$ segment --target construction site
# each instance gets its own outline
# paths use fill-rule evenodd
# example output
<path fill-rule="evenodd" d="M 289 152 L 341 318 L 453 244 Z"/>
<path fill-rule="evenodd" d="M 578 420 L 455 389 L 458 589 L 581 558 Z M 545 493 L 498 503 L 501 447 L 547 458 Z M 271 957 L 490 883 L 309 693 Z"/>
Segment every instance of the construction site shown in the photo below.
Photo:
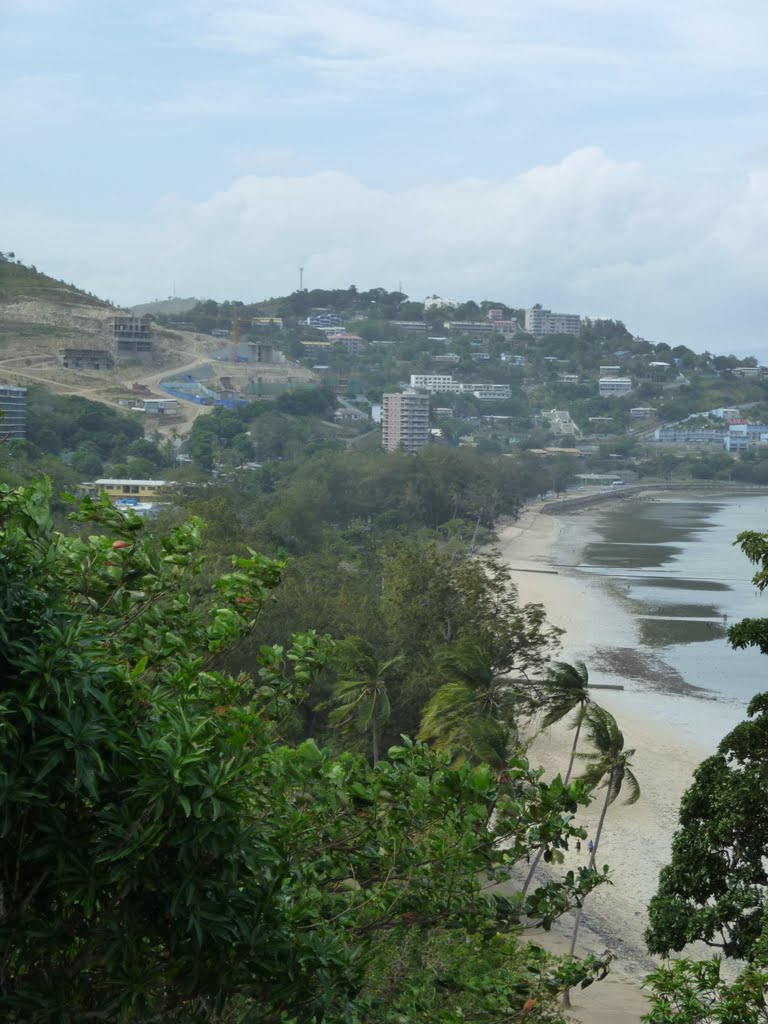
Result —
<path fill-rule="evenodd" d="M 19 295 L 15 300 L 0 303 L 0 384 L 23 386 L 41 385 L 55 393 L 80 395 L 91 400 L 135 410 L 147 419 L 147 430 L 186 432 L 196 417 L 214 408 L 274 397 L 287 391 L 319 384 L 317 374 L 288 359 L 272 344 L 240 341 L 240 325 L 234 321 L 228 345 L 207 334 L 158 327 L 151 318 L 116 308 L 59 284 L 30 298 Z"/>

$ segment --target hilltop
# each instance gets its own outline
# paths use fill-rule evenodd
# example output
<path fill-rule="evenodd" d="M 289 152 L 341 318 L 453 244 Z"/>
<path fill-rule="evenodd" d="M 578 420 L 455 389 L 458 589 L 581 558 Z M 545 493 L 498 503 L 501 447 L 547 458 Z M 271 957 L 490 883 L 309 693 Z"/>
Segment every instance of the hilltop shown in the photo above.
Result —
<path fill-rule="evenodd" d="M 185 298 L 177 297 L 170 297 L 163 300 L 159 299 L 130 306 L 132 311 L 139 315 L 148 314 L 160 314 L 177 315 L 195 308 L 204 300 L 194 297 Z"/>

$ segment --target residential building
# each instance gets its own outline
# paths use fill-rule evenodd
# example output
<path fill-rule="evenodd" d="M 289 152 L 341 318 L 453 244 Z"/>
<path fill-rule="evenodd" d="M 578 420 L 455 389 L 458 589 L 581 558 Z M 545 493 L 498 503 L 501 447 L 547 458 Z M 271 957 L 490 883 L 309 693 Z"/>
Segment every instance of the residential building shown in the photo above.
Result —
<path fill-rule="evenodd" d="M 520 332 L 520 324 L 518 320 L 514 318 L 508 318 L 503 309 L 489 309 L 486 315 L 486 319 L 491 322 L 494 331 L 506 335 L 514 335 Z"/>
<path fill-rule="evenodd" d="M 475 398 L 486 401 L 497 400 L 503 400 L 511 398 L 511 389 L 510 385 L 493 384 L 466 384 L 461 386 L 461 393 L 471 393 Z"/>
<path fill-rule="evenodd" d="M 720 447 L 725 446 L 728 435 L 728 428 L 685 428 L 678 424 L 670 427 L 659 427 L 654 432 L 654 440 L 664 443 L 705 445 L 710 444 Z"/>
<path fill-rule="evenodd" d="M 148 316 L 122 315 L 112 317 L 108 321 L 115 359 L 119 361 L 128 361 L 151 362 L 152 356 L 152 336 L 151 321 Z"/>
<path fill-rule="evenodd" d="M 349 355 L 358 355 L 362 353 L 365 347 L 364 339 L 359 336 L 344 332 L 332 334 L 328 334 L 328 339 L 335 344 L 341 345 Z"/>
<path fill-rule="evenodd" d="M 580 334 L 581 320 L 580 316 L 575 314 L 554 313 L 550 310 L 544 309 L 538 304 L 525 311 L 525 331 L 535 337 L 556 334 L 561 334 L 578 336 Z"/>
<path fill-rule="evenodd" d="M 453 418 L 454 413 L 452 408 L 448 407 L 436 407 L 434 411 L 436 418 Z"/>
<path fill-rule="evenodd" d="M 329 328 L 333 328 L 337 329 L 342 326 L 343 322 L 340 314 L 328 312 L 323 312 L 310 315 L 305 320 L 306 325 L 312 328 L 321 330 Z"/>
<path fill-rule="evenodd" d="M 104 349 L 93 349 L 63 348 L 59 351 L 59 363 L 63 368 L 100 371 L 112 369 L 113 364 L 113 357 L 111 351 Z"/>
<path fill-rule="evenodd" d="M 612 378 L 619 377 L 621 373 L 621 368 L 617 365 L 612 366 L 599 366 L 599 377 Z"/>
<path fill-rule="evenodd" d="M 478 322 L 451 321 L 446 323 L 446 328 L 453 334 L 458 334 L 472 336 L 486 336 L 493 333 L 497 330 L 496 326 L 492 323 L 486 321 Z"/>
<path fill-rule="evenodd" d="M 368 422 L 371 418 L 367 411 L 348 404 L 345 404 L 336 409 L 333 414 L 334 421 L 338 423 L 361 423 Z"/>
<path fill-rule="evenodd" d="M 323 353 L 330 353 L 333 348 L 333 344 L 330 340 L 322 341 L 304 341 L 301 343 L 303 352 L 305 356 L 311 355 L 314 356 Z"/>
<path fill-rule="evenodd" d="M 169 488 L 175 486 L 175 482 L 166 480 L 133 479 L 119 478 L 100 478 L 90 483 L 84 483 L 82 486 L 86 493 L 96 496 L 106 494 L 112 500 L 131 498 L 144 502 L 150 502 L 158 500 L 167 499 Z"/>
<path fill-rule="evenodd" d="M 725 450 L 729 452 L 750 450 L 768 445 L 768 425 L 741 422 L 739 423 L 729 423 L 727 433 L 724 439 Z"/>
<path fill-rule="evenodd" d="M 429 442 L 429 397 L 411 390 L 400 393 L 388 393 L 383 395 L 382 412 L 382 445 L 387 452 L 399 451 L 414 452 Z"/>
<path fill-rule="evenodd" d="M 27 388 L 8 385 L 0 385 L 0 411 L 2 415 L 0 419 L 0 438 L 25 439 L 26 435 L 26 404 Z"/>
<path fill-rule="evenodd" d="M 564 436 L 571 435 L 576 436 L 580 436 L 581 432 L 567 410 L 560 410 L 554 409 L 547 412 L 543 412 L 542 417 L 547 423 L 552 433 Z"/>
<path fill-rule="evenodd" d="M 440 393 L 459 393 L 462 389 L 461 384 L 453 379 L 452 375 L 426 374 L 412 374 L 410 377 L 410 388 L 429 392 L 433 394 Z"/>
<path fill-rule="evenodd" d="M 168 418 L 178 415 L 180 412 L 180 404 L 178 400 L 174 398 L 147 398 L 140 401 L 134 408 L 150 416 L 156 416 Z"/>
<path fill-rule="evenodd" d="M 449 352 L 450 353 L 441 354 L 434 357 L 434 363 L 453 364 L 460 362 L 460 357 L 457 353 Z"/>
<path fill-rule="evenodd" d="M 570 373 L 559 373 L 558 376 L 558 382 L 566 384 L 579 384 L 579 375 Z"/>
<path fill-rule="evenodd" d="M 422 333 L 426 334 L 427 326 L 424 322 L 418 321 L 390 321 L 390 325 L 405 333 Z"/>
<path fill-rule="evenodd" d="M 282 330 L 284 325 L 282 317 L 255 317 L 251 319 L 251 327 L 259 329 L 264 328 L 275 327 Z"/>
<path fill-rule="evenodd" d="M 474 361 L 478 362 L 489 361 L 491 357 L 490 358 L 490 353 L 483 351 L 475 351 L 470 354 L 470 358 Z"/>
<path fill-rule="evenodd" d="M 756 378 L 760 379 L 768 373 L 768 369 L 764 367 L 757 367 L 747 366 L 745 367 L 736 367 L 731 371 L 734 376 L 745 378 Z"/>
<path fill-rule="evenodd" d="M 652 418 L 656 412 L 655 408 L 649 407 L 635 407 L 630 409 L 630 417 L 639 419 L 642 418 Z"/>
<path fill-rule="evenodd" d="M 608 397 L 625 395 L 632 391 L 632 382 L 631 378 L 621 377 L 614 377 L 606 378 L 600 377 L 598 384 L 600 397 Z"/>

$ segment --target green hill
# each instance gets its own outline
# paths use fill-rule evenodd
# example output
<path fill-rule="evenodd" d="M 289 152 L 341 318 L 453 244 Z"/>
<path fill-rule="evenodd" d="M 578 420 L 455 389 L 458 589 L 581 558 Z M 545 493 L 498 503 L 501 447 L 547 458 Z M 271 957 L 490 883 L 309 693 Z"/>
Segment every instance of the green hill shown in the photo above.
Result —
<path fill-rule="evenodd" d="M 110 309 L 110 304 L 89 293 L 69 283 L 55 279 L 39 271 L 34 267 L 15 262 L 0 254 L 0 304 L 6 304 L 26 300 L 48 301 L 60 306 L 91 306 Z"/>
<path fill-rule="evenodd" d="M 163 314 L 171 316 L 186 312 L 198 306 L 203 300 L 193 297 L 185 298 L 173 297 L 163 300 L 156 300 L 139 304 L 134 304 L 129 307 L 135 314 Z"/>

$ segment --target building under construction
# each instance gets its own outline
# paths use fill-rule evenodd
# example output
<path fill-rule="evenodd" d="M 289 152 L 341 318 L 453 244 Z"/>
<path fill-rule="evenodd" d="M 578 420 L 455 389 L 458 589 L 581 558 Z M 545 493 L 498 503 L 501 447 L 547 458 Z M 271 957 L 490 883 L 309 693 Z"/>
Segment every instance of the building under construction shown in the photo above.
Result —
<path fill-rule="evenodd" d="M 134 362 L 151 363 L 153 351 L 151 321 L 149 316 L 122 315 L 112 317 L 108 322 L 108 327 L 110 332 L 115 360 L 119 362 Z"/>
<path fill-rule="evenodd" d="M 113 363 L 113 354 L 110 350 L 96 349 L 62 348 L 59 352 L 59 364 L 65 368 L 84 370 L 95 370 L 99 371 L 112 369 Z"/>

